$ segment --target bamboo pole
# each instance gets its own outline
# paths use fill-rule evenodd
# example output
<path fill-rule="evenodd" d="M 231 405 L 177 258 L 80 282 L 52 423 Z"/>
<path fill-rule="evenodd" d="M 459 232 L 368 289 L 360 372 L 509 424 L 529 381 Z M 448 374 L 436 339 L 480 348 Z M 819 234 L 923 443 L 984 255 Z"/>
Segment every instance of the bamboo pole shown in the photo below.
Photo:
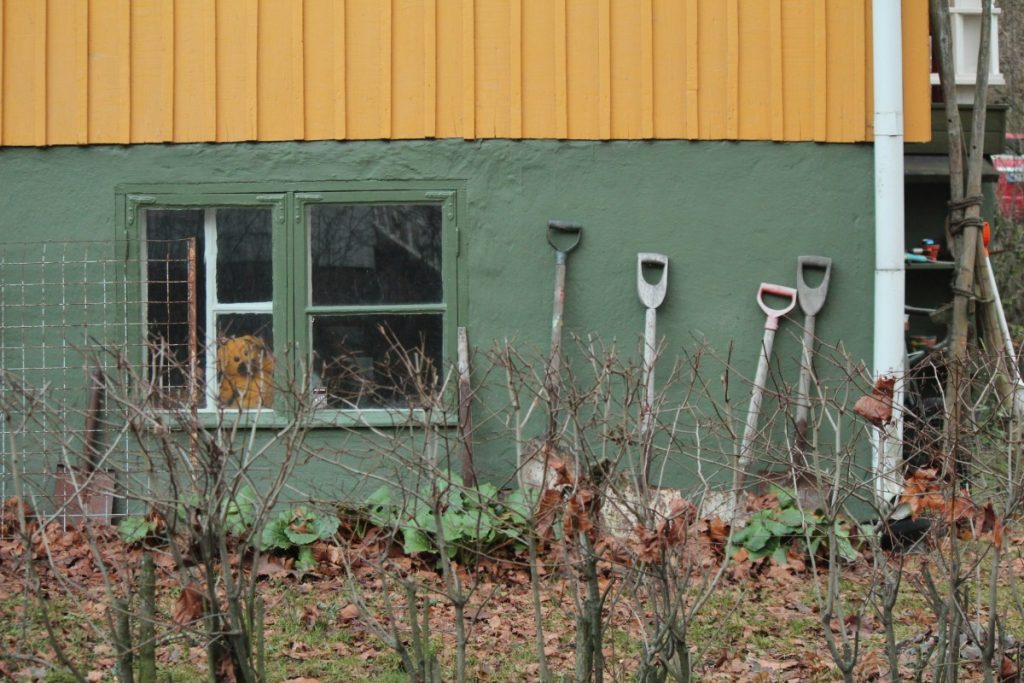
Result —
<path fill-rule="evenodd" d="M 969 153 L 965 165 L 963 133 L 956 96 L 953 63 L 953 49 L 947 0 L 931 0 L 933 25 L 939 28 L 940 71 L 949 135 L 950 192 L 951 196 L 948 226 L 950 244 L 956 263 L 953 291 L 954 296 L 948 355 L 946 450 L 956 458 L 966 458 L 966 454 L 959 454 L 958 441 L 964 426 L 968 387 L 967 376 L 967 349 L 970 315 L 975 296 L 975 266 L 979 250 L 981 220 L 980 216 L 981 202 L 982 157 L 986 114 L 990 51 L 990 28 L 992 0 L 985 0 L 983 8 Z M 966 184 L 964 177 L 966 164 Z"/>

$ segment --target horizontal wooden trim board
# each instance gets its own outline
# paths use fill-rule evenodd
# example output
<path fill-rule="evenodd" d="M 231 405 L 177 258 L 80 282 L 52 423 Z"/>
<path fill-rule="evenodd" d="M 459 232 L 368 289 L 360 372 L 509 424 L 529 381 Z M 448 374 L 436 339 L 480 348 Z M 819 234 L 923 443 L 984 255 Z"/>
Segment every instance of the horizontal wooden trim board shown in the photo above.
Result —
<path fill-rule="evenodd" d="M 871 0 L 227 0 L 0 0 L 0 146 L 35 146 L 66 144 L 423 138 L 700 139 L 855 142 L 872 140 Z M 908 141 L 927 141 L 930 135 L 928 0 L 903 0 L 905 133 Z"/>

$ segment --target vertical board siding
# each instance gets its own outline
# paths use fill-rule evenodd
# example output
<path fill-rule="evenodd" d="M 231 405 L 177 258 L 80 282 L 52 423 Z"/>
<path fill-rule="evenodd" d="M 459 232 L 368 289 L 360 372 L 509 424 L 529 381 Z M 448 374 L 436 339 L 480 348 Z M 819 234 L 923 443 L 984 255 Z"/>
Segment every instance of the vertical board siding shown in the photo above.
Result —
<path fill-rule="evenodd" d="M 556 127 L 556 54 L 553 41 L 563 39 L 556 35 L 556 3 L 551 0 L 522 0 L 522 7 L 522 42 L 523 136 L 528 138 L 555 137 Z"/>
<path fill-rule="evenodd" d="M 130 6 L 128 0 L 91 0 L 88 4 L 88 46 L 89 53 L 88 82 L 88 120 L 90 142 L 116 143 L 130 140 Z"/>
<path fill-rule="evenodd" d="M 88 73 L 89 63 L 87 35 L 88 17 L 88 6 L 84 3 L 67 4 L 56 0 L 50 0 L 47 4 L 47 17 L 46 92 L 47 144 L 83 144 L 88 142 Z"/>
<path fill-rule="evenodd" d="M 257 112 L 258 64 L 258 7 L 249 0 L 218 0 L 216 15 L 216 124 L 218 141 L 237 141 L 254 140 L 258 138 Z"/>
<path fill-rule="evenodd" d="M 335 56 L 337 48 L 334 42 L 343 40 L 337 29 L 336 15 L 337 3 L 333 0 L 305 0 L 303 16 L 304 27 L 303 54 L 304 87 L 303 96 L 305 104 L 304 119 L 304 134 L 307 139 L 329 139 L 335 136 L 335 107 L 345 103 L 338 100 L 334 82 L 334 60 L 324 56 Z"/>
<path fill-rule="evenodd" d="M 303 28 L 303 3 L 298 1 L 259 0 L 258 22 L 257 117 L 258 140 L 292 140 L 304 138 L 305 106 L 303 79 L 304 75 Z"/>
<path fill-rule="evenodd" d="M 654 137 L 669 138 L 686 138 L 685 122 L 686 116 L 686 76 L 685 5 L 677 0 L 654 0 L 652 7 L 652 18 L 653 26 L 652 45 Z"/>
<path fill-rule="evenodd" d="M 173 74 L 174 105 L 173 110 L 175 139 L 187 142 L 202 142 L 216 136 L 216 15 L 214 3 L 201 0 L 175 0 L 173 4 L 173 33 L 174 57 Z"/>
<path fill-rule="evenodd" d="M 568 135 L 572 137 L 597 139 L 601 137 L 601 113 L 600 109 L 602 80 L 601 62 L 599 58 L 600 32 L 600 4 L 591 0 L 568 0 L 566 4 L 566 25 L 574 28 L 566 35 L 567 84 L 567 115 Z"/>
<path fill-rule="evenodd" d="M 131 44 L 130 67 L 131 99 L 130 125 L 132 141 L 145 142 L 158 142 L 174 138 L 174 56 L 177 52 L 174 48 L 174 5 L 164 0 L 133 0 L 131 7 Z"/>
<path fill-rule="evenodd" d="M 510 116 L 512 109 L 510 105 L 511 61 L 511 32 L 509 28 L 509 5 L 482 2 L 475 15 L 475 49 L 474 60 L 476 80 L 475 117 L 477 135 L 482 138 L 498 137 L 502 131 L 509 131 L 511 126 Z"/>
<path fill-rule="evenodd" d="M 871 0 L 80 0 L 1 0 L 0 5 L 0 145 L 24 145 L 322 139 L 517 138 L 624 139 L 674 138 L 854 142 L 872 139 Z M 903 0 L 905 121 L 907 141 L 926 141 L 930 134 L 928 0 Z"/>
<path fill-rule="evenodd" d="M 902 8 L 904 19 L 902 37 L 904 61 L 904 124 L 907 131 L 927 131 L 931 128 L 930 85 L 931 59 L 931 47 L 928 34 L 916 28 L 928 25 L 929 9 L 928 0 L 904 0 Z M 868 68 L 869 75 L 873 72 Z"/>
<path fill-rule="evenodd" d="M 46 145 L 46 86 L 47 6 L 37 0 L 7 0 L 3 5 L 4 52 L 2 81 L 4 114 L 3 118 L 3 144 Z"/>

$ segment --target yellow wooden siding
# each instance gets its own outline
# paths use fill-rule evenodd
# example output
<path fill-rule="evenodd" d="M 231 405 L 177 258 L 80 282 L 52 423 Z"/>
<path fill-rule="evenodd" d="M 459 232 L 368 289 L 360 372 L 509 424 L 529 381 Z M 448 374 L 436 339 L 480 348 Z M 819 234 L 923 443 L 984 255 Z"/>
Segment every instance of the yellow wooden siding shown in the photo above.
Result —
<path fill-rule="evenodd" d="M 0 0 L 0 145 L 28 145 L 266 140 L 468 138 L 668 139 L 672 138 L 852 142 L 872 139 L 871 0 Z M 927 0 L 903 0 L 905 131 L 908 141 L 926 140 L 930 134 Z"/>

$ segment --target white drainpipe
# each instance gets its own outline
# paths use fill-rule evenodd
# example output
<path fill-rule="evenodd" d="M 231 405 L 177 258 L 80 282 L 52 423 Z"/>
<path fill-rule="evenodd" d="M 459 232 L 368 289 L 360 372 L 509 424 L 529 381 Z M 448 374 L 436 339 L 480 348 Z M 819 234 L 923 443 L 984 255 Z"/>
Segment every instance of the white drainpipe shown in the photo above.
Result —
<path fill-rule="evenodd" d="M 873 447 L 873 467 L 876 501 L 885 513 L 889 501 L 902 488 L 902 476 L 900 471 L 903 425 L 900 411 L 905 360 L 904 199 L 902 43 L 901 2 L 893 0 L 872 2 L 874 97 L 875 257 L 873 367 L 875 378 L 884 375 L 897 376 L 894 420 L 884 432 L 876 431 Z"/>

